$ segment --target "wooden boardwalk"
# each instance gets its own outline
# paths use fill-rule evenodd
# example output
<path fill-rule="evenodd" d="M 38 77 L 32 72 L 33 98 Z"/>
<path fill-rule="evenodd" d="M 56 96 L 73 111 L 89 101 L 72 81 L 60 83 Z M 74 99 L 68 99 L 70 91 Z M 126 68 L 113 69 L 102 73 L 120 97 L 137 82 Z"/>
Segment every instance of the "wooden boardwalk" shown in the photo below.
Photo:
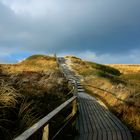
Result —
<path fill-rule="evenodd" d="M 130 132 L 126 126 L 117 118 L 107 109 L 99 104 L 95 98 L 91 96 L 86 93 L 85 92 L 82 86 L 78 77 L 73 74 L 73 72 L 71 72 L 65 63 L 65 59 L 63 58 L 58 58 L 60 65 L 61 63 L 61 68 L 62 68 L 65 75 L 68 79 L 69 81 L 75 85 L 77 89 L 78 105 L 78 109 L 79 113 L 77 118 L 76 121 L 76 128 L 78 132 L 77 137 L 76 135 L 75 140 L 132 140 L 132 137 Z"/>

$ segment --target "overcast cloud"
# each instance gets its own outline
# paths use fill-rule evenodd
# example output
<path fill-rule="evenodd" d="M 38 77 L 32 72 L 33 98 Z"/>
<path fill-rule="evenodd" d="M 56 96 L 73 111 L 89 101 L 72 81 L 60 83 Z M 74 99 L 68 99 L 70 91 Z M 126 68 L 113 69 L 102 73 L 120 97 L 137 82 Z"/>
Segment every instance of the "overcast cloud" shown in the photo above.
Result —
<path fill-rule="evenodd" d="M 117 1 L 109 0 L 41 0 L 1 0 L 0 5 L 0 63 L 13 63 L 30 55 L 37 53 L 49 54 L 56 53 L 60 55 L 76 55 L 85 59 L 94 61 L 102 63 L 140 63 L 140 59 L 139 55 L 140 51 L 140 0 L 115 0 Z"/>

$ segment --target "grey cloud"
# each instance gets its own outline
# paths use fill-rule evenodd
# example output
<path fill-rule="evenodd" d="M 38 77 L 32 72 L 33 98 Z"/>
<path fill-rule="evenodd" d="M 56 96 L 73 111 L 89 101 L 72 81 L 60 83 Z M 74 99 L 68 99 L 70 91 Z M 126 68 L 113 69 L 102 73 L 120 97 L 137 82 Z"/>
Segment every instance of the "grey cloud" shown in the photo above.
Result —
<path fill-rule="evenodd" d="M 73 0 L 69 1 L 63 0 L 45 1 L 41 0 L 40 2 L 44 3 L 43 7 L 35 7 L 37 6 L 29 7 L 32 10 L 16 14 L 6 5 L 0 4 L 0 19 L 1 17 L 0 26 L 0 49 L 4 47 L 10 48 L 23 48 L 27 51 L 31 51 L 38 52 L 38 51 L 51 53 L 54 52 L 60 53 L 67 52 L 65 53 L 75 52 L 80 54 L 80 52 L 89 51 L 94 52 L 98 55 L 108 54 L 115 54 L 113 53 L 122 54 L 128 52 L 133 49 L 140 48 L 140 22 L 139 15 L 140 11 L 139 7 L 140 5 L 140 1 L 132 0 L 119 0 L 115 1 L 109 0 L 105 1 L 99 0 Z M 23 4 L 28 6 L 28 2 L 23 0 Z M 15 2 L 20 3 L 20 2 L 15 0 Z M 34 15 L 29 13 L 28 12 L 34 13 Z M 34 2 L 30 0 L 29 3 Z M 9 1 L 7 0 L 7 4 Z M 32 4 L 29 5 L 32 6 Z"/>
<path fill-rule="evenodd" d="M 89 51 L 81 52 L 77 54 L 78 53 L 72 52 L 69 54 L 74 55 L 75 55 L 85 60 L 92 61 L 99 63 L 108 64 L 116 64 L 114 63 L 120 64 L 120 62 L 123 64 L 139 64 L 140 61 L 139 60 L 140 49 L 138 50 L 131 50 L 128 52 L 124 52 L 122 56 L 122 54 L 114 54 L 110 53 L 98 54 L 98 56 L 95 52 Z M 61 54 L 61 56 L 65 56 L 67 54 Z"/>

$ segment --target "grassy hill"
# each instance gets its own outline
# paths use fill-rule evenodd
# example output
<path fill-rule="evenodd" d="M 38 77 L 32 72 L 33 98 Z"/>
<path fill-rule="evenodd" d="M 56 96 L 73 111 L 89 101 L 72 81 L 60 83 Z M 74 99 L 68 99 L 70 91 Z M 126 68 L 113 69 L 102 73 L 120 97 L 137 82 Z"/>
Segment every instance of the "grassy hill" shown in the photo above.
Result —
<path fill-rule="evenodd" d="M 34 55 L 19 63 L 15 64 L 1 64 L 0 67 L 0 140 L 9 140 L 22 132 L 31 126 L 41 118 L 46 115 L 55 108 L 69 98 L 72 95 L 67 96 L 70 90 L 70 86 L 65 78 L 59 69 L 56 62 L 56 58 L 48 56 L 42 55 Z M 59 122 L 63 121 L 63 116 L 59 116 Z M 52 123 L 56 125 L 55 122 Z"/>
<path fill-rule="evenodd" d="M 0 139 L 7 139 L 9 140 L 19 134 L 32 125 L 49 112 L 55 108 L 63 102 L 69 98 L 68 94 L 71 88 L 71 86 L 60 71 L 56 62 L 56 58 L 48 56 L 42 55 L 34 55 L 29 57 L 21 62 L 16 64 L 0 64 L 0 117 Z M 88 93 L 97 98 L 100 103 L 110 110 L 125 123 L 137 134 L 140 132 L 140 84 L 139 86 L 140 80 L 140 65 L 106 65 L 98 64 L 94 62 L 83 61 L 82 59 L 72 56 L 67 56 L 66 61 L 73 69 L 77 75 L 81 78 L 82 83 Z M 59 121 L 60 123 L 63 119 L 64 112 L 63 116 L 59 116 Z M 53 121 L 54 125 L 57 124 Z"/>
<path fill-rule="evenodd" d="M 42 55 L 35 55 L 31 56 L 24 60 L 19 63 L 15 64 L 1 64 L 0 67 L 1 71 L 3 71 L 3 73 L 9 73 L 7 74 L 14 73 L 18 73 L 24 71 L 45 71 L 57 69 L 56 58 L 48 56 Z"/>
<path fill-rule="evenodd" d="M 121 67 L 117 67 L 117 68 L 111 65 L 107 65 L 97 64 L 98 63 L 84 61 L 80 59 L 73 56 L 67 56 L 66 58 L 71 66 L 74 70 L 76 74 L 80 77 L 83 84 L 88 93 L 89 93 L 93 96 L 95 96 L 98 100 L 106 105 L 106 107 L 112 111 L 118 117 L 131 128 L 131 130 L 137 132 L 135 133 L 140 133 L 140 83 L 140 73 L 139 68 L 140 70 L 140 65 L 137 65 L 137 72 L 136 69 L 133 72 L 131 67 L 131 73 L 128 73 L 128 66 L 127 69 L 127 74 L 123 73 Z M 122 64 L 123 68 L 123 72 L 124 71 L 124 67 Z"/>

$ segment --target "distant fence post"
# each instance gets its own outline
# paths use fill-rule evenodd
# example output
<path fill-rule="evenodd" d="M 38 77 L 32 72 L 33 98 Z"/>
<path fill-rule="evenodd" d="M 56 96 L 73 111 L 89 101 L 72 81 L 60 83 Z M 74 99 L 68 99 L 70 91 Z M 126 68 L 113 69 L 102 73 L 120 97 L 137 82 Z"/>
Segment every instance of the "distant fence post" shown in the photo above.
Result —
<path fill-rule="evenodd" d="M 49 124 L 48 124 L 44 127 L 43 132 L 42 140 L 49 140 Z"/>
<path fill-rule="evenodd" d="M 57 58 L 56 52 L 55 54 L 54 52 L 54 57 Z"/>

